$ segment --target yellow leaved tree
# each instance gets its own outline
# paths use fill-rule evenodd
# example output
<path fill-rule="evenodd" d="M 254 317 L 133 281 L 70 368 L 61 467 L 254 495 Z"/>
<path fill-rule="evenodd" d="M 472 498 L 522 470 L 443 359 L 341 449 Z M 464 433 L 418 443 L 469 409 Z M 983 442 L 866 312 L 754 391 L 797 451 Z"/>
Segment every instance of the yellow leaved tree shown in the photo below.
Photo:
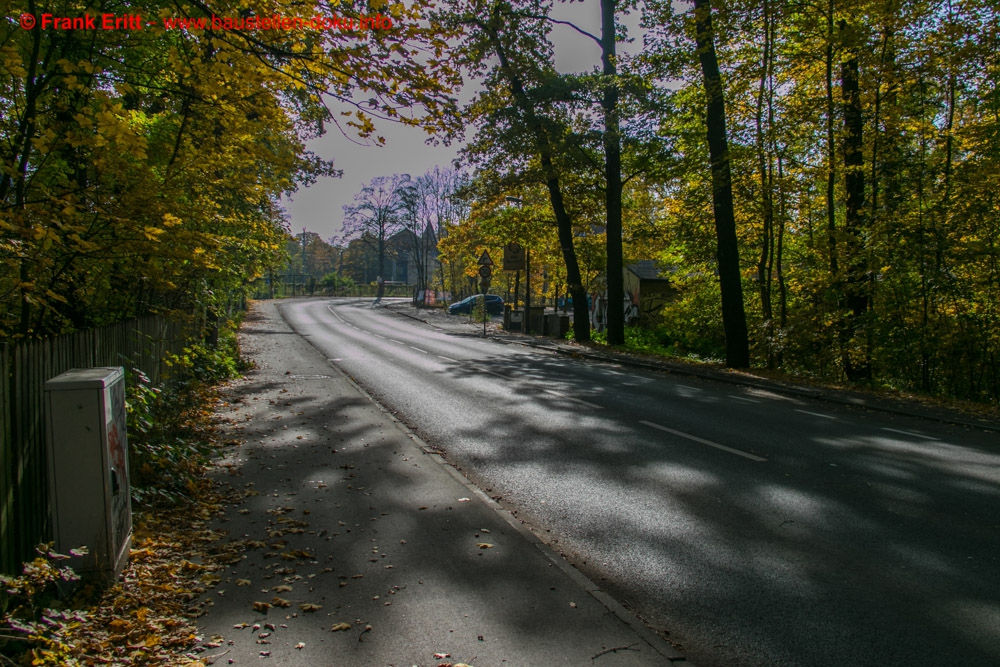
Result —
<path fill-rule="evenodd" d="M 0 32 L 0 336 L 32 337 L 98 325 L 158 310 L 224 307 L 247 284 L 283 257 L 285 228 L 278 198 L 319 177 L 336 173 L 331 163 L 307 152 L 304 142 L 331 127 L 379 143 L 374 124 L 380 120 L 428 125 L 446 122 L 457 77 L 444 62 L 447 34 L 424 20 L 425 3 L 373 2 L 181 2 L 169 7 L 147 1 L 129 3 L 128 16 L 138 19 L 103 30 L 101 12 L 77 2 L 58 1 L 42 7 L 32 0 L 9 3 Z M 53 30 L 52 17 L 89 17 L 97 23 L 93 29 Z"/>

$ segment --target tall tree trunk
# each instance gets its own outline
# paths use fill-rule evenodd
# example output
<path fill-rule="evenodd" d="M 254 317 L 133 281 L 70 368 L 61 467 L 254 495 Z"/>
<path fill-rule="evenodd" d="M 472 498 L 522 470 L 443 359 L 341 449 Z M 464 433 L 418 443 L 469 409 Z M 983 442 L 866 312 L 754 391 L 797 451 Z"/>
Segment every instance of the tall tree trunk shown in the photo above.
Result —
<path fill-rule="evenodd" d="M 786 203 L 786 193 L 784 181 L 783 162 L 783 155 L 779 152 L 777 158 L 779 197 L 779 206 L 776 257 L 776 275 L 779 293 L 779 326 L 783 330 L 787 323 L 787 291 L 784 273 L 783 258 L 785 225 L 787 208 Z M 781 352 L 779 352 L 777 365 L 781 365 Z"/>
<path fill-rule="evenodd" d="M 708 0 L 695 0 L 696 44 L 702 71 L 707 101 L 706 125 L 711 164 L 713 195 L 713 207 L 717 237 L 717 255 L 722 305 L 722 315 L 726 341 L 726 365 L 732 368 L 746 368 L 750 365 L 748 334 L 743 300 L 732 190 L 723 88 L 714 42 L 710 5 Z"/>
<path fill-rule="evenodd" d="M 601 37 L 603 74 L 605 78 L 602 105 L 604 128 L 603 140 L 605 157 L 606 195 L 606 237 L 608 306 L 607 325 L 607 342 L 611 345 L 624 345 L 624 277 L 623 273 L 621 143 L 619 122 L 615 18 L 616 0 L 601 0 L 602 32 Z"/>
<path fill-rule="evenodd" d="M 543 124 L 536 114 L 534 106 L 527 94 L 523 83 L 511 63 L 507 53 L 496 31 L 488 26 L 480 24 L 488 33 L 517 106 L 523 113 L 533 137 L 540 160 L 557 225 L 560 244 L 567 271 L 567 285 L 574 302 L 574 340 L 581 342 L 590 342 L 590 317 L 586 294 L 573 243 L 572 219 L 564 204 L 558 174 L 553 159 L 554 151 Z M 499 25 L 505 25 L 505 19 L 499 18 Z"/>
<path fill-rule="evenodd" d="M 774 239 L 773 180 L 771 156 L 769 152 L 770 145 L 765 132 L 765 106 L 767 115 L 767 135 L 773 131 L 773 96 L 770 87 L 772 58 L 771 39 L 772 35 L 769 0 L 763 0 L 763 41 L 760 76 L 755 113 L 755 134 L 761 202 L 761 222 L 760 251 L 757 268 L 758 287 L 764 336 L 766 340 L 768 368 L 774 367 L 773 341 L 774 333 L 772 298 L 772 273 L 774 257 Z"/>
<path fill-rule="evenodd" d="M 38 99 L 48 80 L 38 72 L 42 35 L 41 27 L 36 23 L 32 30 L 32 54 L 25 86 L 26 102 L 25 109 L 18 125 L 17 137 L 10 158 L 10 168 L 16 163 L 16 175 L 14 182 L 14 209 L 18 211 L 22 234 L 28 236 L 31 232 L 26 210 L 26 189 L 28 177 L 30 158 L 32 154 Z M 30 323 L 32 314 L 31 287 L 31 269 L 28 255 L 22 249 L 19 253 L 20 308 L 18 333 L 23 336 L 28 336 L 31 328 Z M 0 206 L 5 202 L 11 182 L 11 173 L 4 167 L 0 188 Z M 28 7 L 33 15 L 38 16 L 34 0 L 30 0 Z"/>
<path fill-rule="evenodd" d="M 836 151 L 834 127 L 835 115 L 834 87 L 833 83 L 834 33 L 834 0 L 828 0 L 827 9 L 827 38 L 825 58 L 826 79 L 827 153 L 827 176 L 826 199 L 827 225 L 827 238 L 831 279 L 836 284 L 839 280 L 839 268 L 838 264 L 835 213 Z"/>
<path fill-rule="evenodd" d="M 384 225 L 382 230 L 380 230 L 378 241 L 378 265 L 377 290 L 376 303 L 381 302 L 385 291 L 385 271 L 386 249 L 386 235 Z"/>
<path fill-rule="evenodd" d="M 845 222 L 847 273 L 844 288 L 845 305 L 849 312 L 845 333 L 846 343 L 843 349 L 843 362 L 846 375 L 852 381 L 871 380 L 871 345 L 868 339 L 867 315 L 870 307 L 867 262 L 864 238 L 866 231 L 865 192 L 865 177 L 863 165 L 863 121 L 859 83 L 859 68 L 854 46 L 853 28 L 842 20 L 839 27 L 848 46 L 847 57 L 841 64 L 841 86 L 843 98 L 844 133 L 844 178 L 846 195 Z M 863 357 L 856 360 L 853 350 L 857 347 L 859 339 L 863 349 Z"/>

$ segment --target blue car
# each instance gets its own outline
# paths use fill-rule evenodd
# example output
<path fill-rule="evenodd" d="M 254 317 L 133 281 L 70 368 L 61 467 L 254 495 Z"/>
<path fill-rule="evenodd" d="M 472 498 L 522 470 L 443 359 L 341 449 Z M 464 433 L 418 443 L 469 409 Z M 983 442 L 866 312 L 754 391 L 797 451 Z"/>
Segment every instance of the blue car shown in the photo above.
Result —
<path fill-rule="evenodd" d="M 481 302 L 483 295 L 473 295 L 453 304 L 448 307 L 448 314 L 471 313 L 473 307 Z M 490 294 L 486 296 L 486 307 L 488 314 L 493 316 L 502 314 L 504 307 L 504 301 L 500 296 Z"/>

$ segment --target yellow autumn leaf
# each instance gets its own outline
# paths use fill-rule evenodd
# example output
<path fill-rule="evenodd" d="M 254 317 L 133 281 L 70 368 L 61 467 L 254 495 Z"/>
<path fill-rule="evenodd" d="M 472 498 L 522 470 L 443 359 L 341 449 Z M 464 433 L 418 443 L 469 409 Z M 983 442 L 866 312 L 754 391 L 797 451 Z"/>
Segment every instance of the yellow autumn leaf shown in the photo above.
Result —
<path fill-rule="evenodd" d="M 344 631 L 350 630 L 353 627 L 348 623 L 342 622 L 336 624 L 331 627 L 331 632 Z"/>

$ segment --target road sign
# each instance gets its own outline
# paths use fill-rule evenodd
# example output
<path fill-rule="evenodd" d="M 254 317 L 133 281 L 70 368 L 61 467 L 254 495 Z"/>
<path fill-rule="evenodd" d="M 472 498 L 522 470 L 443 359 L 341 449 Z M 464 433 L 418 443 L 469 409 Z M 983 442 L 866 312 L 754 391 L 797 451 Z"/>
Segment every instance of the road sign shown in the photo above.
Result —
<path fill-rule="evenodd" d="M 494 263 L 490 257 L 488 251 L 484 251 L 479 259 L 478 264 L 481 266 L 494 266 Z"/>
<path fill-rule="evenodd" d="M 504 248 L 503 265 L 503 270 L 508 271 L 525 270 L 525 249 L 516 242 L 508 243 Z"/>
<path fill-rule="evenodd" d="M 489 279 L 492 275 L 492 267 L 488 265 L 481 265 L 479 271 L 479 275 L 485 279 Z"/>

